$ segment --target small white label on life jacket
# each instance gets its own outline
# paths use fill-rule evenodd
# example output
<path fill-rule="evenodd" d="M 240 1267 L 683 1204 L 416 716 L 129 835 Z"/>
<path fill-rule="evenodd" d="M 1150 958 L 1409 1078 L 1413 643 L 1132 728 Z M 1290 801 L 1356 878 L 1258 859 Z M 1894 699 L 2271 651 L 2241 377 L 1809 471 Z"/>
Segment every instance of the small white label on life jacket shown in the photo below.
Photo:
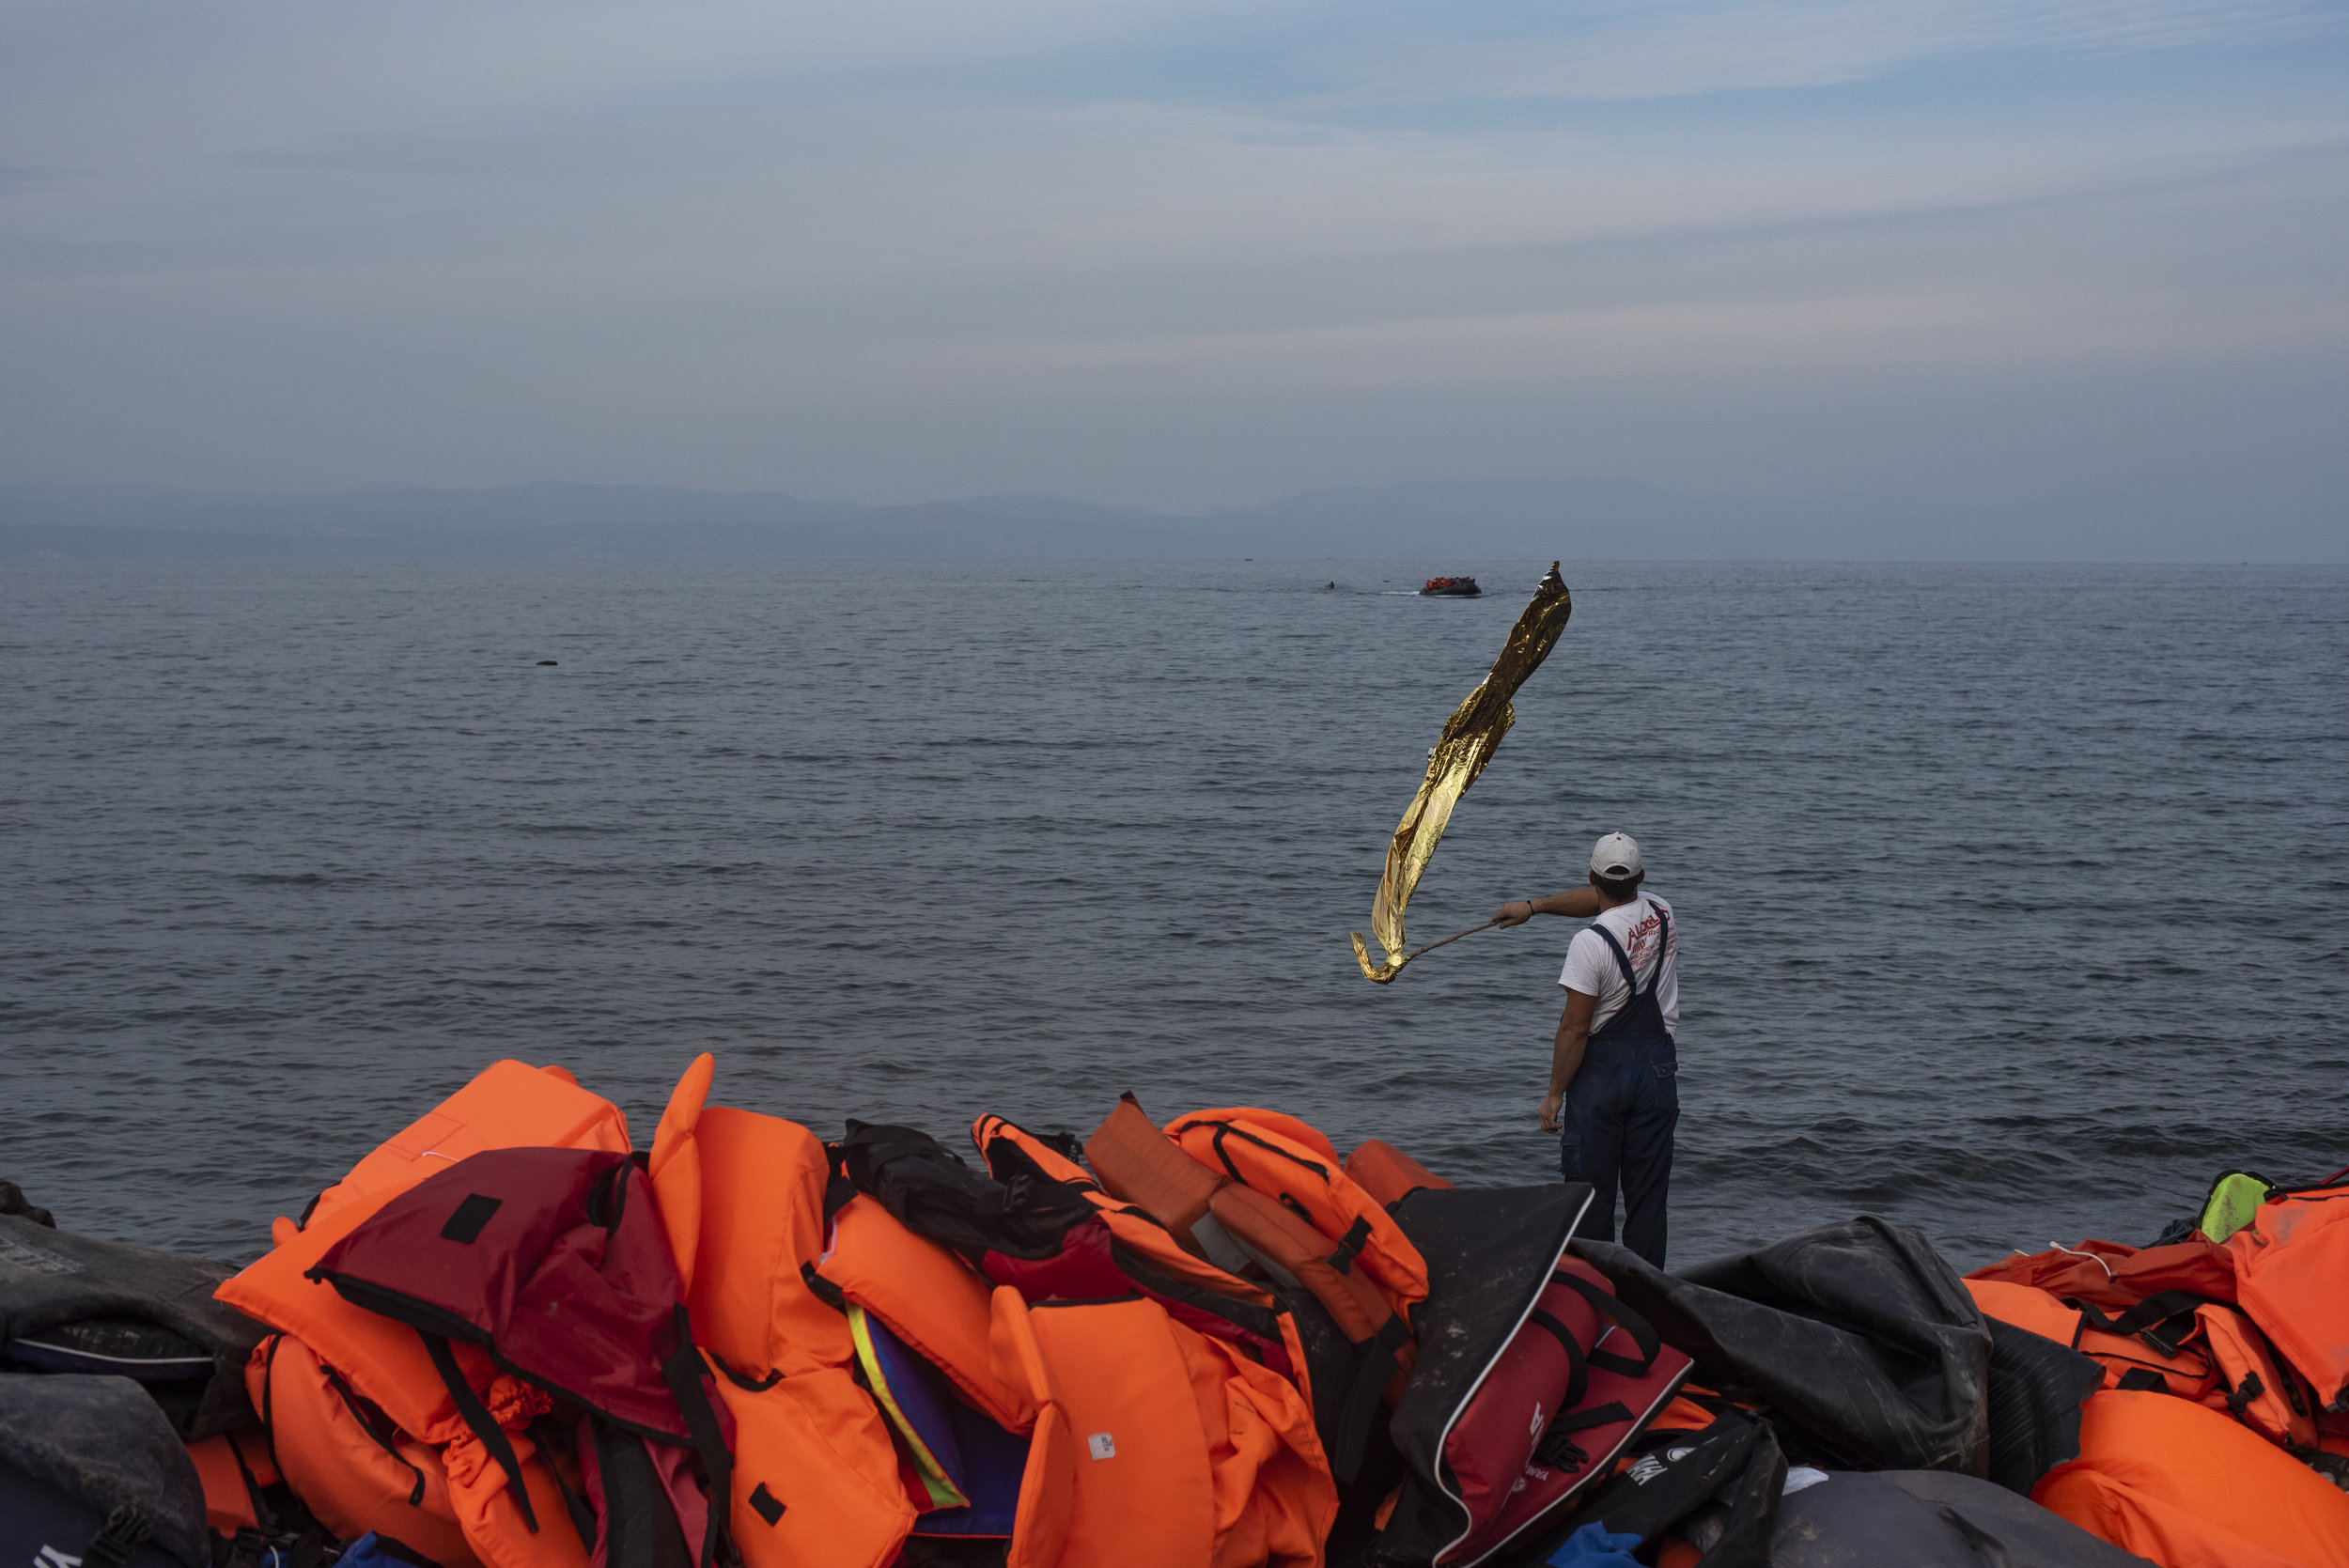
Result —
<path fill-rule="evenodd" d="M 35 1560 L 35 1568 L 81 1568 L 82 1560 L 80 1556 L 64 1554 L 55 1547 L 44 1545 Z"/>
<path fill-rule="evenodd" d="M 1093 1434 L 1087 1439 L 1091 1457 L 1096 1460 L 1105 1460 L 1114 1457 L 1115 1450 L 1112 1436 L 1108 1432 Z"/>
<path fill-rule="evenodd" d="M 1531 1434 L 1538 1437 L 1545 1426 L 1544 1412 L 1538 1401 L 1534 1406 L 1529 1428 Z"/>

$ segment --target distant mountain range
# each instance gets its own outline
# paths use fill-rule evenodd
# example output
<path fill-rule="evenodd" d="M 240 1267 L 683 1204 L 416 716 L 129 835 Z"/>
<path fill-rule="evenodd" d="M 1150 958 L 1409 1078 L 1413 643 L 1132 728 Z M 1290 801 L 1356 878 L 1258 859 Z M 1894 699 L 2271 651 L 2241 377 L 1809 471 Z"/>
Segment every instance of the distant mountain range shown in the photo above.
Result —
<path fill-rule="evenodd" d="M 2115 501 L 2088 498 L 2001 511 L 1885 496 L 1812 500 L 1700 497 L 1615 481 L 1489 480 L 1314 490 L 1250 509 L 1179 516 L 1026 494 L 874 507 L 768 493 L 551 483 L 484 489 L 374 488 L 306 494 L 226 494 L 132 487 L 0 486 L 0 558 L 292 560 L 478 560 L 552 558 L 759 559 L 1470 558 L 1926 560 L 2343 560 L 2349 545 L 2337 516 L 2274 521 L 2255 534 L 2185 509 L 2155 518 Z"/>

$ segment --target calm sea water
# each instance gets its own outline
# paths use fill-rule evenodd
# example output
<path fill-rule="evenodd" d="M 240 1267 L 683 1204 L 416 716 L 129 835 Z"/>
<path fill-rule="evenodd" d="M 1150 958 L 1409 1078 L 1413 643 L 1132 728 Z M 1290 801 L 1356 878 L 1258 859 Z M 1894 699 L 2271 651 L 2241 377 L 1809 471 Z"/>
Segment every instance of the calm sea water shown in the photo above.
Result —
<path fill-rule="evenodd" d="M 1357 977 L 1345 933 L 1365 922 L 1382 852 L 1444 716 L 1486 668 L 1542 562 L 932 566 L 848 564 L 302 567 L 10 563 L 0 581 L 0 1167 L 70 1227 L 240 1260 L 365 1151 L 498 1056 L 565 1064 L 627 1109 L 641 1141 L 692 1055 L 719 1054 L 718 1097 L 838 1132 L 843 1117 L 912 1122 L 957 1143 L 977 1112 L 1088 1131 L 1126 1088 L 1161 1118 L 1206 1104 L 1259 1103 L 1303 1114 L 1341 1142 L 1382 1135 L 1460 1180 L 1517 1183 L 1554 1174 L 1554 1144 L 1534 1128 L 1569 923 L 1476 935 L 1376 988 Z M 1683 1116 L 1672 1224 L 1681 1262 L 1864 1211 L 1921 1225 L 1960 1265 L 2088 1234 L 2144 1242 L 2230 1164 L 2306 1180 L 2349 1163 L 2349 574 L 2340 570 L 1568 564 L 1575 615 L 1410 911 L 1420 941 L 1480 921 L 1503 899 L 1577 884 L 1593 836 L 1630 831 L 1683 924 Z M 1397 596 L 1433 569 L 1473 570 L 1499 593 L 1472 603 Z"/>

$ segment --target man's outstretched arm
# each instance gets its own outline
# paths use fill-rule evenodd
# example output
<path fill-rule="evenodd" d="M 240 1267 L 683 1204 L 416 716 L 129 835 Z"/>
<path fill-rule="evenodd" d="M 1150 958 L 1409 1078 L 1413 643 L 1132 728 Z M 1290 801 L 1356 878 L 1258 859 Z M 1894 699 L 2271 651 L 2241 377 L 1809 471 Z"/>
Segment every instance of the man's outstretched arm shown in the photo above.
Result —
<path fill-rule="evenodd" d="M 1592 918 L 1604 908 L 1596 889 L 1586 886 L 1568 890 L 1532 900 L 1513 900 L 1503 905 L 1495 917 L 1495 923 L 1505 928 L 1522 924 L 1536 914 L 1548 914 L 1572 918 Z"/>
<path fill-rule="evenodd" d="M 1568 988 L 1566 1002 L 1553 1039 L 1553 1059 L 1548 1088 L 1540 1107 L 1539 1125 L 1543 1132 L 1556 1132 L 1566 1090 L 1582 1063 L 1595 1006 L 1595 996 Z"/>

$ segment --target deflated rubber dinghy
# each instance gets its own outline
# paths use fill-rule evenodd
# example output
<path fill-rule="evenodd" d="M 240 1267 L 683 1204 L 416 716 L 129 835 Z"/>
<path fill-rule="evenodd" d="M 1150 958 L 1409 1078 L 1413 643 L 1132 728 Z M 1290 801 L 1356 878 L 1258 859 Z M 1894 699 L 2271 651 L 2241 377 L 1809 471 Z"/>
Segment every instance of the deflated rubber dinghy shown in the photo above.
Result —
<path fill-rule="evenodd" d="M 259 1325 L 212 1298 L 215 1289 L 235 1271 L 225 1265 L 137 1246 L 77 1235 L 21 1214 L 0 1215 L 0 1370 L 127 1376 L 146 1388 L 183 1438 L 199 1439 L 253 1421 L 241 1376 L 244 1363 L 263 1334 Z"/>
<path fill-rule="evenodd" d="M 1769 1546 L 1769 1568 L 2143 1568 L 2145 1560 L 2114 1546 L 2052 1513 L 1989 1483 L 1939 1471 L 1821 1472 L 1810 1470 L 1792 1476 L 1781 1499 Z"/>
<path fill-rule="evenodd" d="M 1853 1469 L 1943 1469 L 1983 1478 L 1991 1467 L 1987 1398 L 1992 1343 L 1984 1319 L 1959 1278 L 1916 1230 L 1865 1218 L 1805 1232 L 1763 1249 L 1667 1274 L 1621 1246 L 1585 1241 L 1576 1248 L 1666 1340 L 1694 1357 L 1696 1380 L 1724 1395 L 1767 1405 L 1815 1450 L 1806 1456 Z"/>
<path fill-rule="evenodd" d="M 0 1555 L 14 1568 L 206 1568 L 210 1561 L 203 1490 L 194 1463 L 165 1416 L 140 1385 L 120 1376 L 60 1375 L 0 1375 Z"/>

